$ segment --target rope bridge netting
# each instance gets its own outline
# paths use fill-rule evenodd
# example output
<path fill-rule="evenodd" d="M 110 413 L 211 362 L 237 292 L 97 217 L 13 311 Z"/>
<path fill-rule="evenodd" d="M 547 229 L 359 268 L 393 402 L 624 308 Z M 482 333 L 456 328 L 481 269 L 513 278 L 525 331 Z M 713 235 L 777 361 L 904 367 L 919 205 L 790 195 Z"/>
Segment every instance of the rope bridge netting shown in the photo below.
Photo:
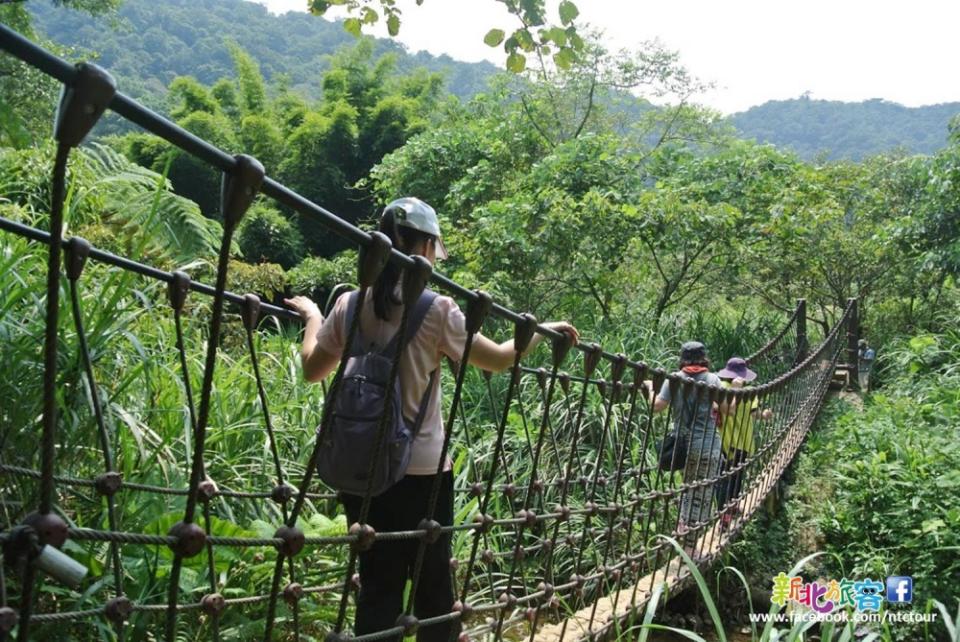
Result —
<path fill-rule="evenodd" d="M 675 587 L 690 578 L 664 534 L 683 540 L 696 563 L 709 565 L 740 531 L 794 456 L 818 411 L 842 350 L 850 350 L 856 324 L 855 300 L 819 347 L 807 347 L 803 302 L 780 333 L 749 359 L 767 383 L 743 390 L 704 386 L 586 343 L 573 350 L 568 338 L 432 271 L 428 262 L 396 252 L 380 235 L 367 234 L 267 177 L 255 158 L 228 155 L 117 92 L 112 78 L 94 65 L 70 65 L 2 26 L 0 48 L 65 84 L 58 115 L 49 232 L 0 218 L 3 231 L 48 246 L 46 277 L 41 414 L 35 425 L 15 426 L 20 435 L 38 435 L 37 454 L 0 450 L 4 509 L 1 538 L 5 563 L 0 574 L 0 639 L 182 639 L 187 629 L 198 639 L 273 639 L 382 640 L 448 627 L 452 638 L 553 640 L 593 638 L 615 630 L 641 609 L 657 586 Z M 468 336 L 460 363 L 468 362 L 472 338 L 492 315 L 513 326 L 516 354 L 508 373 L 491 377 L 461 366 L 448 386 L 443 454 L 455 454 L 456 478 L 454 523 L 441 526 L 437 517 L 439 474 L 416 530 L 379 532 L 367 524 L 369 489 L 356 524 L 335 521 L 337 495 L 315 480 L 316 463 L 329 425 L 331 401 L 340 392 L 343 358 L 313 416 L 289 422 L 271 414 L 271 387 L 258 345 L 264 316 L 295 320 L 291 312 L 227 291 L 230 246 L 237 224 L 258 193 L 266 195 L 355 243 L 360 249 L 358 284 L 368 287 L 387 260 L 404 267 L 405 300 L 414 301 L 429 281 L 465 304 Z M 79 237 L 63 239 L 67 160 L 107 107 L 223 172 L 224 233 L 213 287 L 97 249 Z M 121 433 L 97 363 L 104 351 L 88 342 L 84 291 L 98 285 L 84 274 L 90 260 L 150 284 L 165 284 L 165 303 L 149 305 L 149 313 L 172 320 L 175 344 L 155 347 L 176 356 L 181 399 L 173 404 L 185 423 L 182 470 L 139 478 Z M 219 347 L 234 310 L 239 313 L 243 346 L 254 385 L 264 459 L 250 464 L 251 491 L 218 483 L 219 461 L 230 452 L 229 435 L 211 419 L 230 401 L 231 384 L 217 385 L 216 368 L 225 356 Z M 410 541 L 417 555 L 401 616 L 392 628 L 357 636 L 350 635 L 359 553 L 390 541 Z M 697 418 L 673 415 L 685 402 L 723 409 L 733 420 L 745 455 L 718 469 L 703 458 L 688 457 L 684 467 L 662 462 L 668 434 Z M 417 619 L 414 601 L 427 548 L 446 535 L 454 542 L 449 568 L 457 600 L 451 612 Z M 83 398 L 97 441 L 72 445 L 88 463 L 80 476 L 64 475 L 64 397 Z M 186 341 L 199 316 L 187 314 L 191 292 L 212 297 L 204 340 L 196 347 Z M 551 342 L 549 367 L 529 368 L 520 356 L 537 331 Z M 681 504 L 691 500 L 707 508 L 702 519 L 680 525 Z M 59 307 L 64 272 L 72 344 L 64 341 Z M 676 403 L 655 415 L 650 395 L 665 386 Z M 145 568 L 155 581 L 146 587 L 130 579 Z M 186 355 L 193 349 L 202 353 L 203 368 L 192 368 Z M 303 439 L 304 426 L 320 424 L 315 438 Z M 165 523 L 148 520 L 152 514 L 176 515 Z M 345 346 L 358 330 L 352 323 Z M 249 581 L 239 589 L 237 574 Z"/>

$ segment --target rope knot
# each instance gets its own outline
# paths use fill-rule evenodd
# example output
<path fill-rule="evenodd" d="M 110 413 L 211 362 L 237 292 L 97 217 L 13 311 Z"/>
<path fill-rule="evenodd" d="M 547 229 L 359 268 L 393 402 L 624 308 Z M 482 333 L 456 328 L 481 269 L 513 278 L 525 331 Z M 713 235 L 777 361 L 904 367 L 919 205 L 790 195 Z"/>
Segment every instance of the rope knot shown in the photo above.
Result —
<path fill-rule="evenodd" d="M 396 626 L 402 627 L 404 637 L 408 637 L 416 635 L 419 625 L 419 620 L 413 614 L 403 614 L 396 619 Z"/>
<path fill-rule="evenodd" d="M 437 521 L 424 519 L 418 523 L 417 529 L 425 531 L 421 538 L 427 543 L 432 544 L 434 543 L 439 539 L 442 534 L 442 527 Z"/>
<path fill-rule="evenodd" d="M 120 473 L 113 471 L 102 474 L 95 479 L 94 486 L 98 494 L 107 497 L 111 497 L 116 494 L 122 485 L 122 477 Z"/>
<path fill-rule="evenodd" d="M 363 552 L 369 550 L 375 542 L 376 532 L 374 528 L 368 524 L 353 523 L 349 529 L 349 535 L 356 537 L 351 546 L 355 552 Z"/>
<path fill-rule="evenodd" d="M 18 621 L 18 614 L 12 607 L 5 606 L 0 608 L 0 632 L 9 633 L 16 625 Z"/>
<path fill-rule="evenodd" d="M 129 618 L 133 611 L 133 605 L 129 598 L 125 596 L 116 596 L 108 601 L 105 606 L 105 616 L 113 622 L 118 623 L 126 622 Z"/>
<path fill-rule="evenodd" d="M 201 610 L 207 615 L 211 617 L 218 617 L 226 607 L 225 599 L 220 593 L 211 593 L 203 596 L 200 602 Z"/>
<path fill-rule="evenodd" d="M 302 597 L 304 591 L 300 583 L 292 582 L 286 585 L 283 590 L 283 597 L 284 601 L 291 606 L 295 605 Z"/>
<path fill-rule="evenodd" d="M 305 537 L 303 532 L 298 528 L 285 525 L 278 528 L 273 537 L 283 540 L 277 547 L 281 554 L 288 557 L 294 557 L 302 550 L 305 544 Z"/>
<path fill-rule="evenodd" d="M 185 558 L 193 557 L 202 551 L 206 542 L 206 534 L 203 528 L 194 523 L 180 522 L 174 524 L 167 534 L 176 540 L 168 545 L 177 556 Z"/>
<path fill-rule="evenodd" d="M 279 504 L 284 504 L 294 498 L 298 492 L 297 489 L 287 484 L 279 484 L 272 489 L 271 494 L 271 500 Z"/>

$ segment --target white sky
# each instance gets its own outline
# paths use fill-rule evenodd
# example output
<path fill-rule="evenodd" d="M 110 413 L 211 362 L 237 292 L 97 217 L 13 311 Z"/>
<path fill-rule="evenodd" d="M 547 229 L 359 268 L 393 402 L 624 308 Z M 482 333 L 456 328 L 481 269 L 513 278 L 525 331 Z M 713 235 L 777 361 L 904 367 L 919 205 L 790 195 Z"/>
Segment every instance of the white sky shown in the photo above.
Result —
<path fill-rule="evenodd" d="M 645 40 L 658 38 L 669 48 L 680 52 L 681 61 L 696 77 L 716 83 L 717 88 L 698 101 L 729 114 L 772 99 L 794 98 L 809 90 L 812 98 L 851 101 L 881 98 L 913 106 L 960 100 L 960 3 L 955 0 L 675 0 L 575 0 L 581 14 L 577 22 L 604 29 L 609 49 L 630 48 Z M 466 61 L 489 60 L 502 68 L 506 57 L 501 48 L 488 48 L 481 40 L 489 28 L 498 27 L 512 32 L 517 21 L 495 0 L 425 0 L 420 8 L 411 0 L 397 0 L 404 13 L 399 38 L 413 53 L 422 49 Z M 307 0 L 256 0 L 276 13 L 305 9 Z M 552 21 L 558 22 L 556 8 L 560 0 L 546 0 Z M 385 36 L 385 27 L 373 33 Z"/>

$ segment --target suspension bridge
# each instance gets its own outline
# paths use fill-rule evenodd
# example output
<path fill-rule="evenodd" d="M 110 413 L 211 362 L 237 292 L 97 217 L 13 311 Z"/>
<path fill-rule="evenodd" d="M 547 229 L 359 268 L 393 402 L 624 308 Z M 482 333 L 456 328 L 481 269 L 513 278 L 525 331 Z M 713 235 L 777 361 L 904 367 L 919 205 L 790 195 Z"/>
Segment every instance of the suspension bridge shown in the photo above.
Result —
<path fill-rule="evenodd" d="M 640 615 L 655 591 L 678 591 L 692 576 L 677 549 L 659 535 L 678 535 L 679 504 L 684 494 L 699 493 L 710 503 L 717 487 L 741 475 L 744 489 L 683 535 L 698 566 L 709 567 L 741 532 L 794 458 L 819 410 L 838 364 L 856 369 L 857 307 L 853 299 L 818 345 L 809 345 L 803 300 L 777 335 L 747 360 L 766 383 L 744 390 L 699 385 L 593 343 L 571 346 L 567 336 L 538 325 L 536 318 L 502 307 L 481 291 L 472 291 L 433 271 L 427 262 L 392 249 L 382 235 L 366 233 L 266 176 L 256 158 L 227 154 L 118 92 L 110 75 L 94 65 L 68 63 L 0 25 L 0 48 L 64 84 L 56 122 L 50 224 L 46 231 L 0 217 L 0 230 L 47 248 L 42 418 L 16 429 L 38 435 L 39 467 L 9 465 L 10 453 L 0 455 L 0 477 L 6 497 L 14 486 L 29 485 L 36 505 L 5 511 L 1 534 L 6 571 L 0 574 L 0 638 L 47 639 L 67 629 L 91 640 L 107 629 L 119 640 L 132 639 L 135 625 L 172 642 L 186 622 L 202 620 L 204 638 L 223 640 L 220 624 L 235 610 L 253 614 L 263 625 L 256 638 L 372 642 L 457 623 L 461 641 L 525 638 L 533 642 L 611 638 Z M 261 318 L 271 315 L 292 323 L 300 318 L 253 295 L 227 292 L 231 239 L 247 208 L 260 194 L 317 221 L 359 248 L 357 284 L 368 287 L 388 260 L 404 268 L 407 297 L 417 296 L 429 284 L 459 301 L 466 312 L 468 337 L 460 363 L 467 363 L 472 339 L 493 316 L 512 326 L 516 352 L 509 372 L 486 378 L 487 399 L 465 399 L 466 366 L 456 371 L 445 421 L 444 455 L 460 443 L 471 453 L 484 441 L 491 456 L 468 458 L 456 492 L 456 522 L 441 526 L 435 519 L 437 490 L 417 530 L 378 533 L 362 519 L 337 535 L 307 536 L 300 526 L 308 514 L 335 506 L 336 494 L 315 479 L 316 463 L 343 370 L 343 358 L 317 414 L 318 434 L 297 475 L 285 470 L 255 340 Z M 98 249 L 80 237 L 62 238 L 68 160 L 107 108 L 222 172 L 223 237 L 213 286 Z M 167 301 L 149 312 L 172 317 L 193 449 L 182 464 L 187 485 L 170 487 L 121 476 L 118 457 L 84 323 L 85 267 L 92 261 L 166 284 Z M 351 602 L 358 589 L 356 570 L 359 553 L 386 541 L 415 541 L 420 561 L 431 542 L 449 532 L 459 544 L 449 569 L 458 599 L 450 613 L 416 619 L 411 596 L 394 628 L 351 636 Z M 239 314 L 271 459 L 269 484 L 238 490 L 219 487 L 211 464 L 211 408 L 222 330 L 229 314 Z M 675 423 L 669 412 L 654 415 L 650 395 L 667 383 L 674 398 L 745 405 L 770 411 L 755 427 L 755 449 L 746 459 L 711 476 L 699 470 L 665 471 L 658 466 L 663 442 Z M 75 349 L 97 432 L 92 444 L 102 460 L 102 473 L 94 477 L 75 476 L 62 468 L 58 417 L 59 355 Z M 254 548 L 274 565 L 256 593 L 227 596 L 216 559 L 227 551 Z M 126 530 L 119 500 L 125 494 L 155 495 L 171 502 L 182 517 L 164 534 Z M 282 518 L 269 538 L 217 534 L 215 519 L 229 514 L 230 502 L 272 502 Z M 163 547 L 172 553 L 164 595 L 132 596 L 123 564 L 134 548 L 147 558 Z M 211 300 L 201 382 L 191 381 L 185 355 L 184 308 L 190 295 Z M 69 542 L 103 552 L 102 572 L 71 597 L 62 584 L 77 584 L 75 564 L 56 552 Z M 91 492 L 107 517 L 101 529 L 78 525 L 57 505 L 65 495 Z M 303 561 L 310 549 L 341 550 L 345 563 L 326 584 L 304 582 L 313 574 Z M 535 332 L 545 335 L 551 346 L 549 367 L 529 368 L 520 357 Z M 181 591 L 180 580 L 186 564 L 201 559 L 207 585 L 203 596 Z M 64 276 L 70 317 L 77 345 L 58 340 Z M 320 602 L 336 607 L 327 622 L 309 616 Z M 465 412 L 467 403 L 487 406 L 481 422 Z M 519 415 L 523 439 L 509 440 Z"/>

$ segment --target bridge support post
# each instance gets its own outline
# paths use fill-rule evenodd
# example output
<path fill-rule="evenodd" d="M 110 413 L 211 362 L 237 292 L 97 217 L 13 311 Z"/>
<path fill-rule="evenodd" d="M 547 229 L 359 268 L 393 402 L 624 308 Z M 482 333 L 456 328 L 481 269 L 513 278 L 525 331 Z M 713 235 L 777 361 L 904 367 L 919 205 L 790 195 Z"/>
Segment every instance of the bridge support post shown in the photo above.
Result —
<path fill-rule="evenodd" d="M 859 365 L 858 342 L 859 344 L 859 325 L 858 302 L 858 298 L 850 298 L 847 303 L 850 307 L 850 314 L 847 324 L 847 354 L 848 374 L 847 389 L 859 389 L 859 379 L 858 375 Z"/>
<path fill-rule="evenodd" d="M 806 299 L 798 299 L 797 303 L 796 324 L 796 352 L 795 365 L 801 363 L 807 357 L 809 346 L 807 332 L 807 316 Z"/>

